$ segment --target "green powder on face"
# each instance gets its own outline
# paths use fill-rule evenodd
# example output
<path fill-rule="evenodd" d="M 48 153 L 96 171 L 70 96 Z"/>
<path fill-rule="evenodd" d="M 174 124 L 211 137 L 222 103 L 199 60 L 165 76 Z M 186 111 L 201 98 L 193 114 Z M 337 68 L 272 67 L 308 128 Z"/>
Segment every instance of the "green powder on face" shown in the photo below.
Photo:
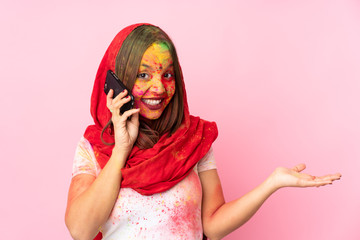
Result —
<path fill-rule="evenodd" d="M 168 45 L 164 42 L 159 42 L 161 43 L 156 43 L 160 46 L 161 50 L 165 51 L 163 50 L 169 50 L 169 49 Z"/>

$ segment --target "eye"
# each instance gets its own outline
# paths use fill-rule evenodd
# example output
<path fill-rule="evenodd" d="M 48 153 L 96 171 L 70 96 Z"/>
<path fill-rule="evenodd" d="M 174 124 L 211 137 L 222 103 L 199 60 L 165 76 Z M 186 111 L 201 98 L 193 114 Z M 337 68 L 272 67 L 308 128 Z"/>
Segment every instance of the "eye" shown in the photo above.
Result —
<path fill-rule="evenodd" d="M 165 73 L 164 76 L 165 78 L 169 79 L 174 77 L 174 74 L 170 73 Z"/>
<path fill-rule="evenodd" d="M 137 76 L 137 78 L 148 79 L 149 79 L 150 75 L 149 77 L 149 74 L 145 73 L 139 73 Z"/>

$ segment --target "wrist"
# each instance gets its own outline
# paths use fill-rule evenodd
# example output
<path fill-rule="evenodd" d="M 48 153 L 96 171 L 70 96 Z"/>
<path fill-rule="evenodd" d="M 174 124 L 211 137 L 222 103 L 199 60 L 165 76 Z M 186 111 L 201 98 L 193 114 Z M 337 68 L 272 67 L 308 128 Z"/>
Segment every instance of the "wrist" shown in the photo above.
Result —
<path fill-rule="evenodd" d="M 117 160 L 115 161 L 122 163 L 120 164 L 125 165 L 125 163 L 130 152 L 130 150 L 122 148 L 116 147 L 114 147 L 112 151 L 112 155 L 110 156 L 115 159 Z"/>
<path fill-rule="evenodd" d="M 265 182 L 271 192 L 274 192 L 280 189 L 282 187 L 279 184 L 279 183 L 276 176 L 276 172 L 273 172 L 266 180 Z"/>
<path fill-rule="evenodd" d="M 120 146 L 116 144 L 115 144 L 113 149 L 112 152 L 119 155 L 125 155 L 126 158 L 130 153 L 132 149 L 133 148 L 129 147 Z"/>

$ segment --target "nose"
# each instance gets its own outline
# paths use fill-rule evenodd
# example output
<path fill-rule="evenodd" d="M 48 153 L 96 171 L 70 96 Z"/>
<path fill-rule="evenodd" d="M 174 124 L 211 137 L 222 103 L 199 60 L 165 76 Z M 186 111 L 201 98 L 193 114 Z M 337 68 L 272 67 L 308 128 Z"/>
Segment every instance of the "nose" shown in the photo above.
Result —
<path fill-rule="evenodd" d="M 160 75 L 153 76 L 153 80 L 152 78 L 153 83 L 151 87 L 151 91 L 156 94 L 159 95 L 161 95 L 166 91 L 164 86 L 162 82 L 161 75 Z"/>

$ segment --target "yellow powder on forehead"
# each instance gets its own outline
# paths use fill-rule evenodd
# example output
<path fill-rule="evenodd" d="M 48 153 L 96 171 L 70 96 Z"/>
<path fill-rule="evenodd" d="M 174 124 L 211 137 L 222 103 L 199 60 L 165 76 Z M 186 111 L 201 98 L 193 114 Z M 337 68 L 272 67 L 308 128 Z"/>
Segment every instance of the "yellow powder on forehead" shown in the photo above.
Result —
<path fill-rule="evenodd" d="M 171 55 L 169 49 L 169 48 L 166 43 L 153 43 L 145 52 L 143 56 L 142 63 L 145 61 L 145 62 L 157 59 L 156 61 L 160 61 L 160 63 L 164 64 L 165 62 L 163 61 L 171 61 Z"/>
<path fill-rule="evenodd" d="M 164 43 L 154 43 L 146 50 L 145 55 L 146 53 L 161 54 L 169 54 L 169 50 L 168 46 Z"/>

